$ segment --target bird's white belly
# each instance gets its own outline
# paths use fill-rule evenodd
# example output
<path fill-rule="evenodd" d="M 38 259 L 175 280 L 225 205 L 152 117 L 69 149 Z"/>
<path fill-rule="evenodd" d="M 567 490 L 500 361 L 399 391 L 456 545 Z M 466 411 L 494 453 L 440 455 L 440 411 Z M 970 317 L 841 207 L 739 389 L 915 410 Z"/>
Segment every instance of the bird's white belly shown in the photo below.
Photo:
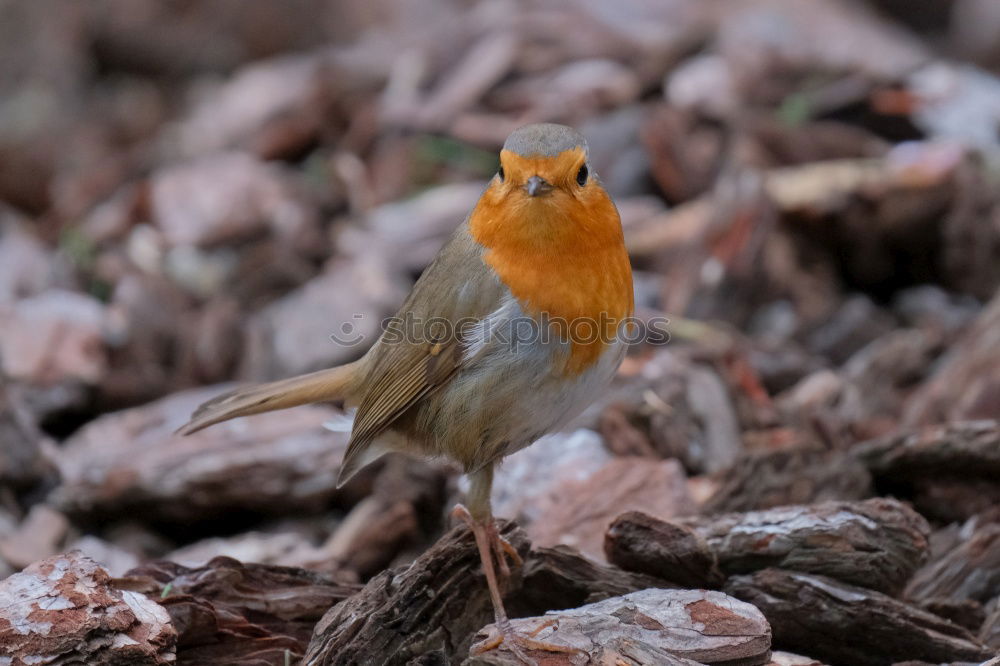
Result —
<path fill-rule="evenodd" d="M 510 331 L 511 323 L 524 315 L 511 297 L 473 333 L 467 346 L 465 366 L 437 396 L 435 408 L 427 413 L 427 417 L 437 419 L 438 444 L 432 447 L 443 453 L 455 450 L 456 439 L 467 438 L 473 459 L 462 461 L 468 469 L 509 454 L 528 445 L 545 434 L 557 430 L 577 415 L 605 390 L 621 362 L 627 346 L 620 335 L 605 347 L 595 362 L 579 374 L 566 374 L 563 370 L 570 348 L 569 342 L 522 335 L 514 341 Z"/>

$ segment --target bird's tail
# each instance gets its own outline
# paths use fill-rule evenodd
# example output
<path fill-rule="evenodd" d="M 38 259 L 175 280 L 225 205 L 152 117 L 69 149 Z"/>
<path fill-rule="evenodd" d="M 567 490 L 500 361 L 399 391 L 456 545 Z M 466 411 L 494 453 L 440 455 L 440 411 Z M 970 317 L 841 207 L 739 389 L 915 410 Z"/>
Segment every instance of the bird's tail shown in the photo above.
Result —
<path fill-rule="evenodd" d="M 310 403 L 343 400 L 350 398 L 355 386 L 362 359 L 345 365 L 287 379 L 238 389 L 218 396 L 202 404 L 196 409 L 188 423 L 178 429 L 177 434 L 188 435 L 207 427 L 233 418 L 288 408 Z"/>

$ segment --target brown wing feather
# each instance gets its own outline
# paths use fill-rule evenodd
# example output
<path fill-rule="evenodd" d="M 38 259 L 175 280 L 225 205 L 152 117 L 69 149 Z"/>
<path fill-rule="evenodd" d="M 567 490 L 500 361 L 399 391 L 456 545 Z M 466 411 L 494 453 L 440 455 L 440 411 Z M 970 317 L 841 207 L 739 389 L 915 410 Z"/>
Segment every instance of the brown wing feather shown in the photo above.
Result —
<path fill-rule="evenodd" d="M 445 344 L 428 345 L 427 351 L 419 356 L 411 356 L 411 366 L 395 365 L 379 383 L 386 389 L 371 391 L 366 394 L 355 419 L 351 446 L 363 446 L 377 436 L 394 420 L 432 390 L 444 384 L 460 366 L 462 354 L 461 346 L 456 340 Z"/>
<path fill-rule="evenodd" d="M 384 336 L 373 349 L 364 389 L 356 415 L 350 443 L 341 468 L 339 483 L 343 483 L 368 461 L 372 443 L 408 410 L 429 394 L 447 383 L 462 366 L 464 346 L 456 331 L 447 338 L 438 340 L 405 340 L 389 343 Z M 490 268 L 481 260 L 482 248 L 472 240 L 464 224 L 425 271 L 397 315 L 401 318 L 408 315 L 418 323 L 441 317 L 452 323 L 481 319 L 497 308 L 503 295 L 503 289 Z M 465 275 L 464 282 L 454 279 Z"/>

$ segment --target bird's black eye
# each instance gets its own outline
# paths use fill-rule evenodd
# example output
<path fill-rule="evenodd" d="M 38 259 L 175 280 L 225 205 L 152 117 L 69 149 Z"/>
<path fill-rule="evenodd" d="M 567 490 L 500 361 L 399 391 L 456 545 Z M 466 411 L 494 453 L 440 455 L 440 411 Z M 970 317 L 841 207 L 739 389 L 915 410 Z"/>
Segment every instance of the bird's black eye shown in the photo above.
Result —
<path fill-rule="evenodd" d="M 578 172 L 576 179 L 578 183 L 581 187 L 585 185 L 587 181 L 589 172 L 588 168 L 585 163 Z"/>
<path fill-rule="evenodd" d="M 501 182 L 503 182 L 505 178 L 505 175 L 504 170 L 502 166 L 500 166 L 497 174 Z"/>

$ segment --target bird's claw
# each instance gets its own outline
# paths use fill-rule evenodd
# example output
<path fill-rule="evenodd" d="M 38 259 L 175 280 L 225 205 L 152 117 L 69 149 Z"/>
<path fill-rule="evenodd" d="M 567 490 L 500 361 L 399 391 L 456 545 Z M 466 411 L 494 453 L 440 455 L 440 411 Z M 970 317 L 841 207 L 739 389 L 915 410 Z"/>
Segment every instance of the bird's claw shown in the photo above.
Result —
<path fill-rule="evenodd" d="M 478 655 L 497 648 L 502 645 L 521 662 L 529 666 L 537 666 L 537 662 L 526 654 L 525 650 L 562 653 L 579 653 L 583 652 L 577 648 L 534 639 L 543 630 L 559 623 L 555 617 L 543 621 L 528 634 L 518 633 L 509 623 L 506 628 L 496 628 L 496 633 L 473 645 L 470 651 L 472 655 Z"/>

